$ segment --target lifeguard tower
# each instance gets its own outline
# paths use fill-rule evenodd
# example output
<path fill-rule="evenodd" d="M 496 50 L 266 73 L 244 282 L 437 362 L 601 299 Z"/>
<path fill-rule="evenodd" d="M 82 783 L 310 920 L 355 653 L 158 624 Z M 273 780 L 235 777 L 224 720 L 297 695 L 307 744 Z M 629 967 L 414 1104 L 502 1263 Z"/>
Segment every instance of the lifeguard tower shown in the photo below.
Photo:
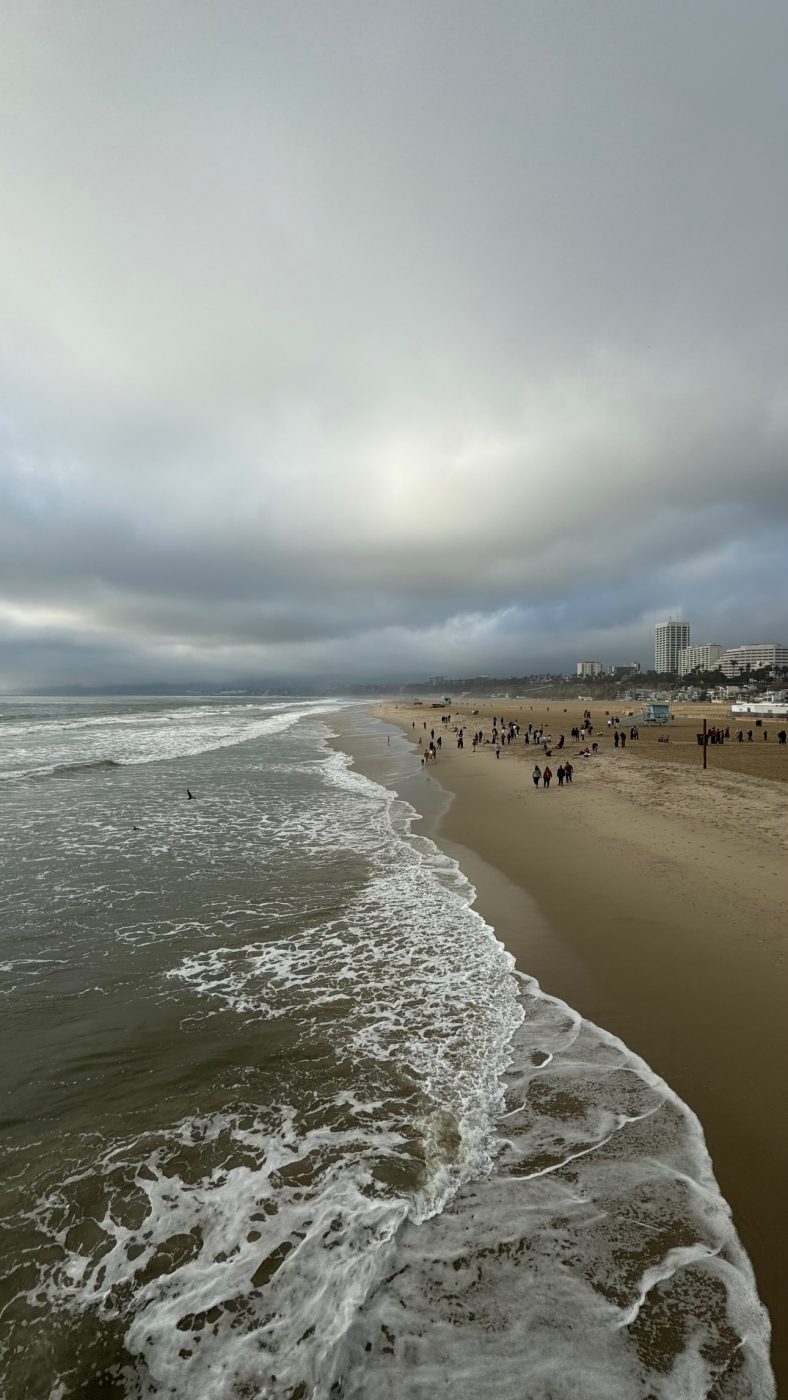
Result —
<path fill-rule="evenodd" d="M 658 701 L 654 700 L 646 703 L 643 713 L 641 722 L 647 725 L 667 725 L 671 717 L 670 701 Z"/>

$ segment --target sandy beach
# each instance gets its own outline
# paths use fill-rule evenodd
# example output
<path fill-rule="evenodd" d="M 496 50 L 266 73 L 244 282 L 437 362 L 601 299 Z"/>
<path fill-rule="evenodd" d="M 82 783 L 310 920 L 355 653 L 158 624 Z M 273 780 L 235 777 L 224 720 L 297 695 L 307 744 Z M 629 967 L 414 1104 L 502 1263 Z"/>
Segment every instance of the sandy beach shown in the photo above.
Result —
<path fill-rule="evenodd" d="M 782 1244 L 788 1237 L 788 1133 L 781 1095 L 781 1078 L 788 1059 L 788 874 L 786 870 L 788 749 L 776 742 L 781 723 L 770 721 L 768 740 L 710 746 L 706 772 L 695 736 L 705 711 L 687 706 L 667 732 L 641 729 L 640 741 L 615 750 L 607 719 L 626 712 L 611 702 L 549 702 L 515 698 L 468 702 L 434 709 L 397 699 L 374 706 L 378 716 L 400 726 L 415 743 L 441 733 L 439 759 L 422 773 L 425 804 L 435 783 L 454 796 L 432 835 L 457 858 L 478 889 L 478 905 L 527 973 L 638 1052 L 697 1113 L 705 1132 L 715 1171 L 754 1266 L 760 1293 L 772 1316 L 774 1364 L 781 1393 L 788 1390 L 787 1294 Z M 535 790 L 530 776 L 536 758 L 543 763 L 543 750 L 522 743 L 528 723 L 568 742 L 549 760 L 554 774 L 563 756 L 571 755 L 575 774 L 571 787 Z M 490 735 L 493 715 L 520 723 L 521 737 L 497 754 L 489 743 L 474 752 L 469 739 L 477 728 Z M 590 708 L 600 752 L 584 759 L 568 734 Z M 725 709 L 707 707 L 707 722 L 738 728 Z M 459 751 L 453 725 L 465 726 L 466 745 Z M 443 711 L 452 715 L 450 727 L 440 724 Z"/>

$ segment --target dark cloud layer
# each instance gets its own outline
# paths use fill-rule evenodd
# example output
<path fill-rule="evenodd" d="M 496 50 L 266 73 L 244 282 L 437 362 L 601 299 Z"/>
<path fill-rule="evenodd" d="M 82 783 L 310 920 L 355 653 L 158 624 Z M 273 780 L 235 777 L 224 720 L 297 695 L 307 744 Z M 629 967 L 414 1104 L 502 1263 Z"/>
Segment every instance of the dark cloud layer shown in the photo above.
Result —
<path fill-rule="evenodd" d="M 326 673 L 528 670 L 571 664 L 578 655 L 650 659 L 653 623 L 671 610 L 691 619 L 697 641 L 788 640 L 783 581 L 788 531 L 786 12 L 776 4 L 580 4 L 330 5 L 46 3 L 18 3 L 8 6 L 0 68 L 0 174 L 11 196 L 0 236 L 0 685 Z"/>

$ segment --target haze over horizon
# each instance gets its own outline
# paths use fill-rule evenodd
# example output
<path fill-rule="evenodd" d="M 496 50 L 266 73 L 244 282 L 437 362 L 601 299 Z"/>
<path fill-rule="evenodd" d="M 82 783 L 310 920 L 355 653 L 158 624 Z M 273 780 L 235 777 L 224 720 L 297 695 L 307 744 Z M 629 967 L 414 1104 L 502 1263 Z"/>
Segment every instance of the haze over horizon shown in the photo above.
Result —
<path fill-rule="evenodd" d="M 0 228 L 0 689 L 265 677 L 510 674 L 571 669 L 578 658 L 652 663 L 654 624 L 672 613 L 691 621 L 693 642 L 788 641 L 784 572 L 788 549 L 788 173 L 788 11 L 778 3 L 544 4 L 251 4 L 8 0 L 0 60 L 0 169 L 7 198 Z"/>

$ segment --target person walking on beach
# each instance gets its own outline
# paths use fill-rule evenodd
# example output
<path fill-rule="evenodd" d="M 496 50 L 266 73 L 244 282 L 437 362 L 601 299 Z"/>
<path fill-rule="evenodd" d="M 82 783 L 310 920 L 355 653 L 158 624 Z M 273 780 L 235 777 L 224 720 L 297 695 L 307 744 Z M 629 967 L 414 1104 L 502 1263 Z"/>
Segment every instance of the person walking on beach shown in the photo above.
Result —
<path fill-rule="evenodd" d="M 538 764 L 534 768 L 532 776 L 534 785 L 537 790 L 539 787 L 542 774 Z"/>
<path fill-rule="evenodd" d="M 559 765 L 556 775 L 558 780 L 559 787 L 562 787 L 564 783 L 565 769 L 563 765 Z"/>
<path fill-rule="evenodd" d="M 565 779 L 568 784 L 572 784 L 573 766 L 568 759 L 564 765 L 564 773 Z"/>
<path fill-rule="evenodd" d="M 552 776 L 552 771 L 547 764 L 542 774 L 543 782 L 543 786 L 546 790 L 549 787 Z"/>

